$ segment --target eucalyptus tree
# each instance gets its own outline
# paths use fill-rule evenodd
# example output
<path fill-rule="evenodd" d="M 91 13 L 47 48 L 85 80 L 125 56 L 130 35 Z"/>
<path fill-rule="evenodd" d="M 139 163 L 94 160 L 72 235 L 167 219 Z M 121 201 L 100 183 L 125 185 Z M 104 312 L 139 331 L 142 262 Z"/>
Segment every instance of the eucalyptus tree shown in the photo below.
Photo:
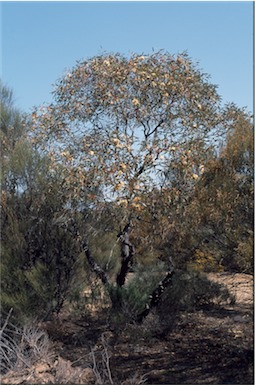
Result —
<path fill-rule="evenodd" d="M 98 213 L 110 204 L 119 211 L 120 215 L 109 216 L 121 227 L 118 236 L 121 246 L 122 265 L 116 281 L 119 286 L 124 285 L 128 267 L 135 254 L 134 245 L 130 239 L 135 232 L 135 226 L 139 226 L 152 207 L 156 207 L 157 200 L 162 196 L 162 205 L 166 197 L 180 194 L 181 188 L 174 186 L 165 188 L 165 176 L 176 162 L 181 165 L 180 171 L 185 185 L 185 195 L 190 195 L 193 187 L 202 173 L 203 165 L 209 150 L 225 132 L 227 124 L 223 118 L 223 112 L 216 86 L 210 83 L 209 76 L 203 73 L 186 53 L 175 56 L 164 51 L 148 55 L 140 55 L 136 54 L 126 57 L 119 54 L 106 54 L 79 62 L 56 83 L 53 103 L 36 109 L 33 114 L 33 140 L 40 150 L 50 152 L 53 164 L 62 163 L 65 167 L 65 182 L 62 187 L 68 192 L 71 201 L 89 200 Z M 108 279 L 91 255 L 86 234 L 82 234 L 83 244 L 89 263 L 105 283 Z M 155 224 L 153 217 L 150 212 L 149 217 L 153 228 Z"/>

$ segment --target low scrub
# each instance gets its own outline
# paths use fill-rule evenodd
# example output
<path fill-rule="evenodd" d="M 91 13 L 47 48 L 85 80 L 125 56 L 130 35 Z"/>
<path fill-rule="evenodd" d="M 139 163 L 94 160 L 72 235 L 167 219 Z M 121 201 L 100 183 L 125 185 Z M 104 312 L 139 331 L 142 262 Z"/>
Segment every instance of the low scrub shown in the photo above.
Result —
<path fill-rule="evenodd" d="M 0 342 L 1 368 L 1 373 L 4 374 L 10 370 L 15 371 L 22 371 L 22 370 L 30 367 L 40 360 L 49 360 L 52 355 L 51 344 L 47 333 L 39 329 L 39 328 L 32 324 L 21 327 L 16 326 L 10 322 L 11 310 L 5 320 L 1 328 L 0 335 Z"/>

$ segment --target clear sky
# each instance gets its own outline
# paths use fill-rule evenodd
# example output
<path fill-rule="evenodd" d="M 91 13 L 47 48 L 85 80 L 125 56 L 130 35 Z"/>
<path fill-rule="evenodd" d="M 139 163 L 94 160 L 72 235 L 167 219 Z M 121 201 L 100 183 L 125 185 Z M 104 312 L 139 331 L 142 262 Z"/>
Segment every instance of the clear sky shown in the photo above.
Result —
<path fill-rule="evenodd" d="M 186 50 L 203 71 L 211 75 L 211 82 L 219 86 L 218 90 L 224 102 L 233 102 L 242 107 L 247 107 L 249 111 L 253 111 L 253 2 L 147 2 L 85 2 L 1 2 L 2 30 L 2 78 L 4 83 L 13 89 L 16 99 L 16 105 L 24 111 L 29 112 L 34 105 L 50 102 L 54 83 L 70 68 L 75 65 L 77 60 L 84 59 L 106 52 L 119 52 L 127 55 L 134 53 L 147 54 L 163 49 L 173 54 Z"/>

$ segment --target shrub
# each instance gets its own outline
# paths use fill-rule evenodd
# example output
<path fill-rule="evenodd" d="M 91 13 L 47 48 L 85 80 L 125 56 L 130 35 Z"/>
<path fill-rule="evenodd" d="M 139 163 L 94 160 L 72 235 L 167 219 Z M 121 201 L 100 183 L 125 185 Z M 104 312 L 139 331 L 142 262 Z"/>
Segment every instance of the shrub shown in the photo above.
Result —
<path fill-rule="evenodd" d="M 122 287 L 112 285 L 109 290 L 111 299 L 113 304 L 113 311 L 116 317 L 116 311 L 119 312 L 118 316 L 124 321 L 130 321 L 135 320 L 138 314 L 143 311 L 145 307 L 149 300 L 149 296 L 156 287 L 165 274 L 164 264 L 159 264 L 156 266 L 147 266 L 145 267 L 140 265 L 134 268 L 134 272 L 132 278 L 128 278 L 126 284 Z"/>
<path fill-rule="evenodd" d="M 25 368 L 29 368 L 36 362 L 41 359 L 48 360 L 52 357 L 51 343 L 46 332 L 41 330 L 33 324 L 29 324 L 19 327 L 12 323 L 10 320 L 11 310 L 4 321 L 0 331 L 0 343 L 1 365 L 0 369 L 2 374 L 10 370 L 19 371 Z"/>

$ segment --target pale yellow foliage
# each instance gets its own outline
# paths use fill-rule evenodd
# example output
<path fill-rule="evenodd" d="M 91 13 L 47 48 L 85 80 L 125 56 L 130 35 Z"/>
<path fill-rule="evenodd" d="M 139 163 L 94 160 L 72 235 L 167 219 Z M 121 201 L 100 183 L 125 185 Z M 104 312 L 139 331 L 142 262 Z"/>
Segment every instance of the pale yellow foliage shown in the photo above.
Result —
<path fill-rule="evenodd" d="M 123 206 L 123 207 L 127 207 L 128 203 L 129 202 L 125 199 L 121 199 L 117 201 L 117 204 Z"/>
<path fill-rule="evenodd" d="M 117 138 L 115 138 L 111 141 L 113 141 L 114 145 L 118 148 L 122 147 L 121 146 L 120 140 Z"/>
<path fill-rule="evenodd" d="M 132 203 L 131 206 L 132 207 L 139 211 L 140 211 L 142 207 L 141 204 L 137 203 Z"/>
<path fill-rule="evenodd" d="M 120 166 L 121 169 L 124 170 L 125 170 L 127 166 L 123 163 L 121 163 Z"/>
<path fill-rule="evenodd" d="M 136 106 L 140 104 L 139 100 L 135 98 L 132 100 L 133 105 Z"/>
<path fill-rule="evenodd" d="M 122 189 L 125 185 L 126 184 L 122 181 L 120 182 L 114 187 L 115 191 L 118 191 Z"/>
<path fill-rule="evenodd" d="M 205 170 L 205 169 L 204 165 L 200 165 L 199 168 L 201 174 L 203 174 Z"/>

